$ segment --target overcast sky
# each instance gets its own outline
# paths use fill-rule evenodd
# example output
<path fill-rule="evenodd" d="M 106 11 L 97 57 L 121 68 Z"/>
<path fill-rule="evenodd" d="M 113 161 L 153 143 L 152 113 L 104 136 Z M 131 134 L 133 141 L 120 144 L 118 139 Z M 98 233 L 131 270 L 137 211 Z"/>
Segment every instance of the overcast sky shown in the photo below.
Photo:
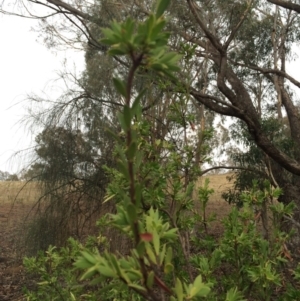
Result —
<path fill-rule="evenodd" d="M 0 146 L 0 171 L 18 172 L 25 161 L 23 157 L 12 157 L 17 152 L 26 149 L 32 145 L 32 137 L 19 122 L 26 113 L 25 107 L 28 106 L 27 95 L 33 93 L 42 95 L 45 92 L 52 96 L 56 93 L 50 89 L 53 84 L 53 80 L 57 78 L 57 72 L 62 69 L 62 61 L 66 58 L 71 70 L 75 64 L 77 71 L 84 69 L 83 53 L 69 51 L 65 52 L 53 53 L 40 43 L 37 42 L 38 38 L 38 34 L 30 29 L 36 25 L 36 21 L 17 17 L 0 15 L 0 39 L 1 43 L 0 52 Z M 300 63 L 299 59 L 288 65 L 288 71 L 293 76 L 300 79 Z M 55 85 L 59 87 L 63 85 L 56 82 Z"/>
<path fill-rule="evenodd" d="M 31 93 L 40 94 L 42 95 L 44 91 L 51 94 L 51 88 L 54 79 L 58 78 L 57 72 L 62 69 L 62 61 L 66 58 L 71 69 L 75 63 L 77 70 L 82 70 L 83 66 L 83 54 L 70 51 L 65 52 L 53 53 L 40 43 L 37 42 L 38 35 L 30 29 L 36 25 L 36 21 L 12 16 L 5 16 L 0 14 L 0 39 L 1 43 L 0 52 L 0 136 L 0 171 L 17 172 L 24 161 L 24 158 L 12 158 L 13 154 L 30 146 L 32 138 L 19 122 L 26 113 L 25 107 L 29 105 L 26 96 Z M 57 82 L 55 85 L 61 85 Z"/>

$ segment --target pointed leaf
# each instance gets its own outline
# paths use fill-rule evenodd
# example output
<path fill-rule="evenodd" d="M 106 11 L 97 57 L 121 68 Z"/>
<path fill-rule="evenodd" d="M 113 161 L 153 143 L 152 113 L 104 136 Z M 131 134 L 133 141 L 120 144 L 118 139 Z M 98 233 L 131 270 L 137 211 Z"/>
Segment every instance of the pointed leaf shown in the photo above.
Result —
<path fill-rule="evenodd" d="M 125 55 L 129 52 L 128 51 L 123 44 L 122 45 L 114 46 L 110 49 L 109 49 L 108 53 L 113 56 L 120 55 Z M 121 48 L 122 46 L 122 50 Z"/>
<path fill-rule="evenodd" d="M 156 11 L 156 17 L 159 18 L 166 10 L 170 3 L 170 0 L 159 0 L 158 3 Z"/>
<path fill-rule="evenodd" d="M 118 78 L 113 78 L 113 82 L 116 89 L 120 94 L 126 98 L 127 97 L 126 86 L 124 82 Z"/>
<path fill-rule="evenodd" d="M 143 89 L 138 95 L 135 99 L 132 105 L 131 110 L 131 111 L 133 115 L 137 115 L 138 120 L 140 118 L 141 110 L 141 106 L 140 102 L 142 98 L 145 94 L 147 90 L 145 89 Z"/>
<path fill-rule="evenodd" d="M 164 269 L 164 273 L 167 274 L 168 274 L 174 270 L 174 266 L 170 263 L 166 263 L 168 264 L 165 264 Z"/>
<path fill-rule="evenodd" d="M 135 141 L 133 141 L 130 145 L 126 151 L 127 158 L 130 160 L 131 160 L 135 157 L 137 149 L 137 145 Z"/>
<path fill-rule="evenodd" d="M 126 126 L 127 131 L 130 128 L 132 119 L 131 108 L 129 106 L 125 105 L 123 109 L 123 113 L 124 119 Z"/>
<path fill-rule="evenodd" d="M 129 179 L 129 172 L 127 166 L 123 165 L 125 164 L 119 160 L 118 162 L 118 166 L 119 170 L 124 176 L 126 179 Z"/>
<path fill-rule="evenodd" d="M 181 281 L 177 278 L 176 278 L 175 291 L 178 301 L 183 301 L 183 287 Z"/>
<path fill-rule="evenodd" d="M 153 233 L 153 242 L 155 253 L 158 257 L 159 254 L 160 248 L 160 238 L 156 230 L 157 229 L 154 229 L 152 235 Z"/>
<path fill-rule="evenodd" d="M 159 254 L 159 260 L 160 258 L 159 264 L 162 265 L 164 261 L 166 253 L 166 244 L 164 244 L 160 253 Z"/>
<path fill-rule="evenodd" d="M 146 252 L 149 257 L 149 258 L 152 262 L 152 263 L 156 264 L 157 262 L 156 257 L 154 253 L 150 244 L 146 245 Z"/>
<path fill-rule="evenodd" d="M 173 253 L 172 248 L 172 247 L 169 246 L 167 250 L 167 253 L 165 259 L 165 264 L 171 263 Z"/>
<path fill-rule="evenodd" d="M 130 202 L 127 206 L 127 213 L 129 218 L 132 224 L 133 223 L 137 220 L 137 214 L 136 207 L 131 203 Z"/>
<path fill-rule="evenodd" d="M 112 278 L 116 277 L 116 273 L 110 268 L 107 266 L 99 266 L 98 269 L 99 273 L 104 276 L 107 277 Z"/>
<path fill-rule="evenodd" d="M 121 143 L 121 139 L 120 138 L 116 133 L 109 129 L 104 130 L 110 135 L 119 143 Z"/>
<path fill-rule="evenodd" d="M 136 290 L 145 292 L 147 290 L 145 288 L 139 285 L 134 283 L 131 283 L 127 285 L 130 287 L 136 289 Z"/>
<path fill-rule="evenodd" d="M 147 281 L 147 287 L 151 289 L 153 287 L 154 279 L 154 275 L 155 277 L 154 271 L 152 271 L 148 274 Z"/>

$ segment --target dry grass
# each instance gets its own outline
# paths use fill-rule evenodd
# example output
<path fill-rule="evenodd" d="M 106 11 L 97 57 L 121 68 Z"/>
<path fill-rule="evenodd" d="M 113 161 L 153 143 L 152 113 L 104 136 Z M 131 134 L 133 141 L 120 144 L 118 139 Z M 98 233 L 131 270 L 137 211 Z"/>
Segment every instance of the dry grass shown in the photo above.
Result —
<path fill-rule="evenodd" d="M 230 211 L 232 206 L 227 203 L 222 197 L 223 193 L 233 186 L 233 183 L 228 181 L 228 177 L 233 174 L 218 174 L 208 175 L 200 178 L 196 186 L 196 192 L 197 188 L 203 186 L 206 179 L 209 178 L 209 188 L 214 190 L 214 192 L 211 196 L 207 205 L 206 212 L 206 217 L 215 216 L 214 221 L 210 223 L 210 225 L 208 228 L 210 233 L 216 235 L 216 236 L 220 235 L 223 231 L 223 227 L 221 221 L 228 215 Z M 195 207 L 201 215 L 201 211 L 199 207 L 196 202 Z"/>
<path fill-rule="evenodd" d="M 22 297 L 22 288 L 25 282 L 25 273 L 19 270 L 22 269 L 23 242 L 24 238 L 30 246 L 30 242 L 26 238 L 26 234 L 24 220 L 28 215 L 33 206 L 39 198 L 40 194 L 38 183 L 30 183 L 24 186 L 24 182 L 0 182 L 0 238 L 1 242 L 0 251 L 0 273 L 0 279 L 10 290 L 4 293 L 11 298 L 8 300 L 22 300 L 17 298 Z M 209 225 L 209 232 L 218 236 L 222 231 L 222 227 L 220 220 L 229 212 L 230 207 L 221 197 L 222 192 L 228 188 L 228 182 L 225 175 L 210 175 L 199 180 L 198 187 L 203 183 L 204 179 L 208 177 L 210 180 L 210 187 L 215 190 L 208 205 L 207 214 L 215 214 L 218 220 Z M 123 241 L 124 237 L 119 235 L 117 232 L 113 234 L 114 239 L 111 243 L 113 248 L 117 250 L 126 247 L 126 241 Z M 33 224 L 37 230 L 40 227 L 45 227 L 45 223 L 41 219 L 39 224 Z M 1 299 L 1 289 L 0 287 L 0 301 Z M 10 284 L 15 282 L 15 286 Z"/>
<path fill-rule="evenodd" d="M 31 217 L 34 217 L 34 212 L 30 210 L 39 198 L 41 192 L 38 183 L 34 182 L 26 184 L 23 182 L 10 182 L 4 181 L 0 183 L 0 226 L 4 227 L 8 226 L 11 231 L 15 232 L 16 226 L 21 225 L 27 215 L 31 212 Z M 203 184 L 206 178 L 209 178 L 210 182 L 209 187 L 214 189 L 214 193 L 211 197 L 207 207 L 207 216 L 212 215 L 216 216 L 216 221 L 211 224 L 210 231 L 222 232 L 222 227 L 220 222 L 229 212 L 231 206 L 226 203 L 222 198 L 222 193 L 228 189 L 233 184 L 228 182 L 227 178 L 229 174 L 221 174 L 219 175 L 210 175 L 200 178 L 196 186 L 196 190 Z M 199 208 L 196 200 L 196 208 Z M 95 219 L 93 219 L 93 223 L 95 224 Z M 24 226 L 21 227 L 24 232 Z"/>
<path fill-rule="evenodd" d="M 21 204 L 25 205 L 29 205 L 33 204 L 36 200 L 38 200 L 40 194 L 40 190 L 37 183 L 32 182 L 25 185 L 25 183 L 23 182 L 19 182 L 13 181 L 15 182 L 5 181 L 0 181 L 0 204 L 5 204 L 14 205 Z"/>
<path fill-rule="evenodd" d="M 13 202 L 20 203 L 31 204 L 39 198 L 40 194 L 40 190 L 37 182 L 32 182 L 25 185 L 25 182 L 20 182 L 0 181 L 0 204 L 13 204 Z M 211 202 L 217 202 L 222 199 L 221 194 L 233 185 L 229 183 L 227 177 L 232 174 L 218 174 L 216 175 L 210 175 L 200 178 L 196 186 L 196 188 L 201 186 L 204 182 L 207 177 L 210 181 L 209 187 L 214 189 L 215 191 L 211 198 Z"/>
<path fill-rule="evenodd" d="M 0 181 L 0 204 L 2 208 L 0 213 L 3 217 L 3 213 L 9 213 L 9 208 L 16 207 L 22 207 L 28 211 L 32 206 L 39 198 L 41 192 L 38 183 L 34 182 L 29 183 L 25 185 L 25 182 L 18 182 Z M 209 188 L 215 189 L 211 197 L 208 206 L 208 212 L 216 214 L 218 218 L 222 218 L 226 215 L 230 208 L 230 207 L 222 198 L 222 193 L 232 187 L 232 183 L 229 183 L 228 178 L 231 174 L 219 174 L 215 175 L 210 175 L 200 178 L 196 185 L 196 189 L 202 186 L 207 178 L 209 179 Z M 14 221 L 18 216 L 13 216 Z"/>
<path fill-rule="evenodd" d="M 231 174 L 233 173 L 228 173 L 224 174 L 218 174 L 208 175 L 200 178 L 196 186 L 197 189 L 197 187 L 201 187 L 206 179 L 209 179 L 209 188 L 210 188 L 214 189 L 214 193 L 209 201 L 214 202 L 218 202 L 223 199 L 222 198 L 222 193 L 226 191 L 233 186 L 233 182 L 229 182 L 228 177 L 233 175 Z"/>

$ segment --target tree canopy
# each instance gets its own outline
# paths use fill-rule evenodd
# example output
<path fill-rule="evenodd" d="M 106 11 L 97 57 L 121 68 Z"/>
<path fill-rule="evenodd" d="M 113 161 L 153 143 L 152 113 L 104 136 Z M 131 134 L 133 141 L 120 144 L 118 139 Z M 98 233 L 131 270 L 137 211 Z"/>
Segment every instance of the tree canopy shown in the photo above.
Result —
<path fill-rule="evenodd" d="M 196 127 L 200 128 L 194 153 L 196 167 L 203 161 L 200 154 L 202 135 L 212 126 L 215 114 L 231 117 L 242 122 L 241 127 L 248 139 L 234 136 L 248 148 L 254 146 L 261 150 L 262 173 L 285 191 L 280 200 L 287 203 L 292 200 L 299 202 L 300 188 L 300 127 L 297 90 L 300 86 L 300 82 L 288 73 L 287 65 L 295 59 L 294 49 L 299 41 L 299 5 L 284 0 L 256 1 L 252 0 L 239 2 L 234 0 L 223 1 L 219 0 L 207 1 L 173 1 L 166 13 L 169 20 L 166 30 L 169 36 L 169 48 L 181 55 L 180 68 L 175 77 L 166 81 L 152 75 L 153 70 L 148 70 L 146 62 L 133 81 L 134 93 L 145 89 L 145 95 L 141 98 L 142 110 L 147 119 L 152 121 L 151 132 L 148 139 L 154 146 L 157 139 L 174 141 L 179 150 L 183 146 L 181 142 L 188 138 L 188 132 Z M 1 8 L 3 12 L 40 19 L 39 29 L 47 47 L 80 47 L 85 50 L 86 69 L 81 78 L 75 80 L 78 88 L 63 94 L 46 118 L 48 125 L 60 126 L 63 124 L 76 125 L 78 120 L 82 120 L 82 132 L 95 144 L 91 147 L 99 147 L 99 137 L 105 137 L 104 127 L 114 128 L 117 114 L 123 104 L 117 99 L 112 80 L 115 75 L 126 75 L 129 67 L 129 60 L 121 50 L 115 52 L 113 57 L 106 56 L 108 46 L 102 41 L 104 28 L 114 20 L 121 21 L 129 17 L 133 20 L 141 21 L 149 16 L 154 2 L 150 1 L 93 1 L 74 1 L 48 0 L 42 1 L 29 0 L 20 2 L 12 10 L 3 0 Z M 243 161 L 244 167 L 251 168 L 251 161 Z M 164 70 L 157 66 L 159 72 L 163 74 Z"/>

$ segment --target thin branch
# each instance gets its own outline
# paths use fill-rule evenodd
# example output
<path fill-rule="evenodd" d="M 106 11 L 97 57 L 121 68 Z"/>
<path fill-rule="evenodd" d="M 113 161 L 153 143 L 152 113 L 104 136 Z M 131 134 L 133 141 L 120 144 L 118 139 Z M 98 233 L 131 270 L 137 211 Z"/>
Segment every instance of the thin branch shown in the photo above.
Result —
<path fill-rule="evenodd" d="M 81 11 L 67 3 L 64 2 L 60 0 L 46 0 L 47 2 L 60 8 L 63 8 L 73 14 L 83 18 L 83 19 L 90 20 L 90 21 L 94 18 L 88 14 Z M 39 3 L 39 1 L 31 0 L 29 0 L 31 2 L 40 4 Z M 51 8 L 50 5 L 49 7 Z"/>
<path fill-rule="evenodd" d="M 200 176 L 202 176 L 207 173 L 213 170 L 222 169 L 239 170 L 251 171 L 252 172 L 258 173 L 264 176 L 265 178 L 266 174 L 265 173 L 256 169 L 249 168 L 245 167 L 235 166 L 224 166 L 220 165 L 222 166 L 217 166 L 209 168 L 205 170 L 200 173 Z"/>
<path fill-rule="evenodd" d="M 275 74 L 283 77 L 287 79 L 292 83 L 299 88 L 300 88 L 300 82 L 285 72 L 282 71 L 277 69 L 265 68 L 259 67 L 255 65 L 251 64 L 252 65 L 248 65 L 236 62 L 232 60 L 228 60 L 234 65 L 243 67 L 258 71 L 259 71 L 263 74 Z"/>
<path fill-rule="evenodd" d="M 219 41 L 208 29 L 204 23 L 201 19 L 197 12 L 195 3 L 191 0 L 187 0 L 188 6 L 189 4 L 190 9 L 196 20 L 198 24 L 204 32 L 206 36 L 210 41 L 212 44 L 220 53 L 224 53 L 224 49 Z"/>
<path fill-rule="evenodd" d="M 291 222 L 297 227 L 300 229 L 300 223 L 298 222 L 294 219 L 286 215 L 282 216 L 285 217 L 283 218 Z"/>
<path fill-rule="evenodd" d="M 292 1 L 275 0 L 267 0 L 268 2 L 282 7 L 288 9 L 295 11 L 300 14 L 300 5 L 290 2 Z"/>
<path fill-rule="evenodd" d="M 247 15 L 249 12 L 251 8 L 253 1 L 254 0 L 251 0 L 247 8 L 244 12 L 242 16 L 240 17 L 240 21 L 238 23 L 232 31 L 230 35 L 224 45 L 224 50 L 228 48 L 229 44 L 231 43 L 235 36 L 239 28 L 241 27 L 245 20 Z"/>

